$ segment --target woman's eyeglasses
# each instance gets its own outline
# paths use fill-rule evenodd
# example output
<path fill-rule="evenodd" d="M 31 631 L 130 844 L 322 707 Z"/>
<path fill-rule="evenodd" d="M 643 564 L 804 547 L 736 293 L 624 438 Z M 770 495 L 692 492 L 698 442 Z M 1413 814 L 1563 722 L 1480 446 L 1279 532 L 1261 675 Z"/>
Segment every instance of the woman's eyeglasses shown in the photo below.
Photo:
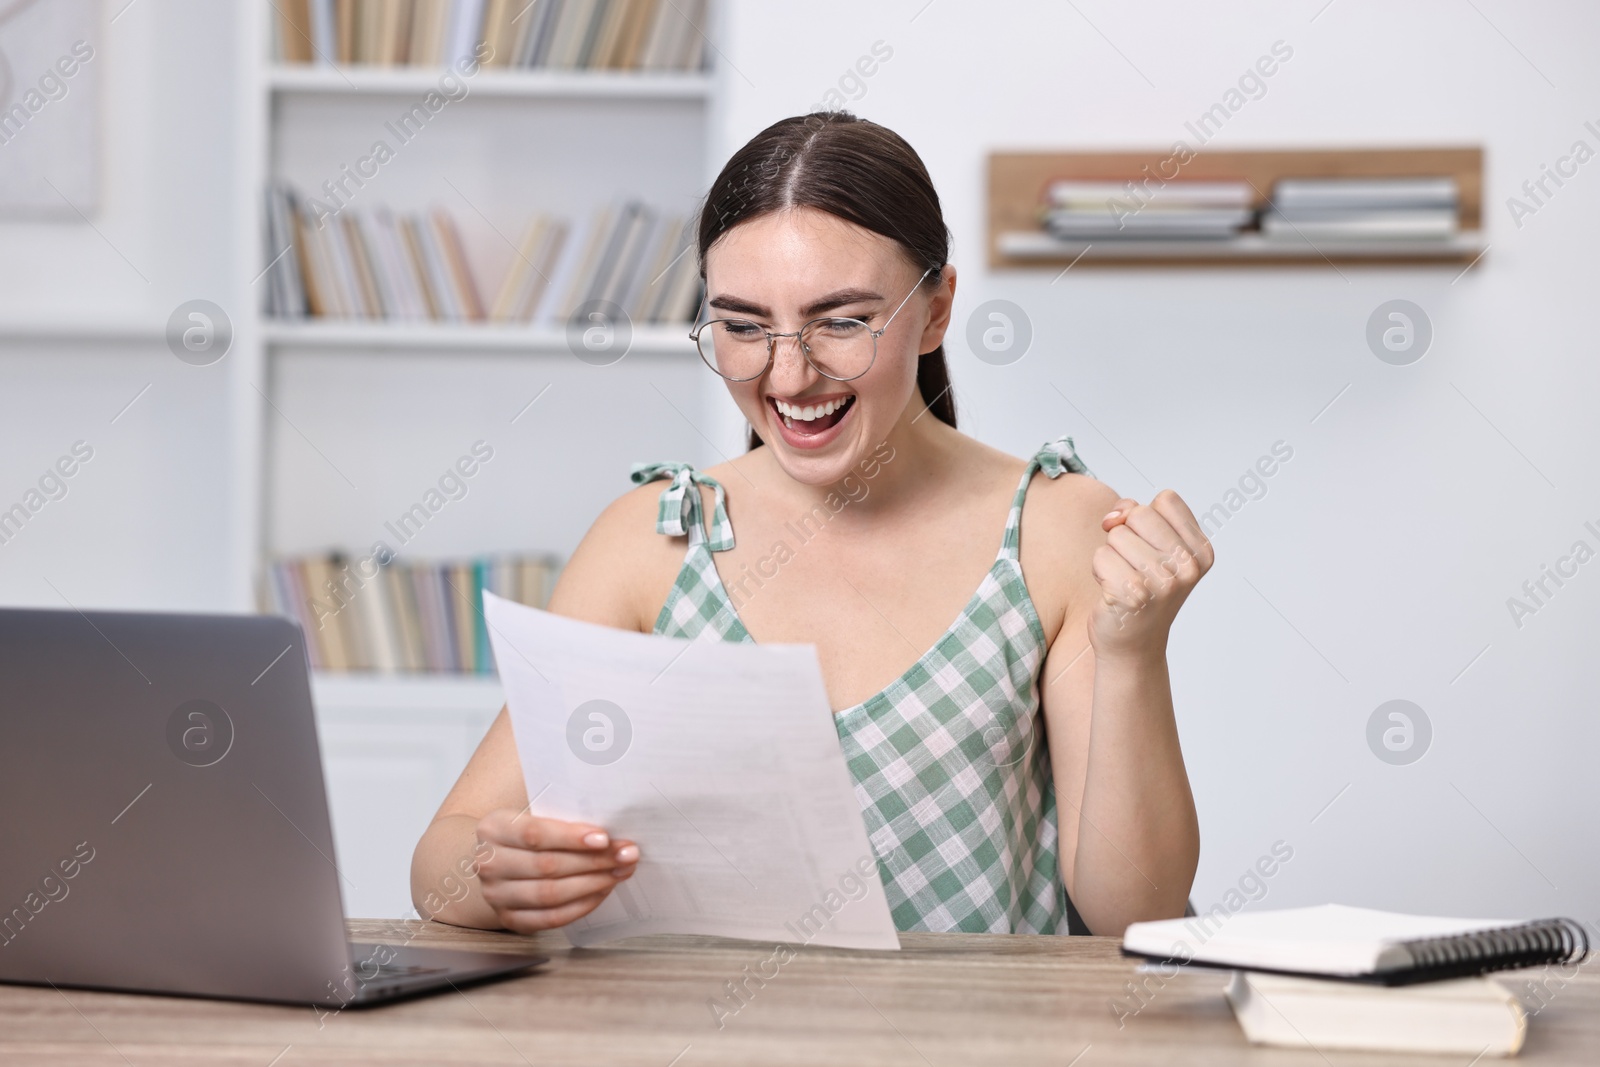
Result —
<path fill-rule="evenodd" d="M 874 330 L 860 318 L 820 317 L 805 322 L 797 332 L 773 333 L 746 319 L 726 318 L 709 320 L 695 327 L 690 333 L 705 364 L 728 381 L 743 382 L 760 377 L 773 362 L 778 338 L 795 337 L 805 359 L 823 376 L 836 381 L 849 381 L 864 375 L 875 362 L 878 340 L 926 278 L 940 267 L 927 269 L 880 329 Z"/>

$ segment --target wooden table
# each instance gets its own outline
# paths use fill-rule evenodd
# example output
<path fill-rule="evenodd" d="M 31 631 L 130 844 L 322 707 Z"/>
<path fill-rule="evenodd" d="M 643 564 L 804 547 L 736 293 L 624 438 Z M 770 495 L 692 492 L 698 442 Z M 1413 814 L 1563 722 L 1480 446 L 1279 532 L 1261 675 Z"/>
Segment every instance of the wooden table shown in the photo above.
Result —
<path fill-rule="evenodd" d="M 559 935 L 532 939 L 435 925 L 357 920 L 349 925 L 358 939 L 423 945 L 525 950 L 533 940 L 553 961 L 525 977 L 370 1009 L 324 1014 L 313 1009 L 0 985 L 0 1064 L 149 1065 L 226 1064 L 284 1067 L 300 1064 L 585 1064 L 693 1067 L 700 1065 L 870 1064 L 1089 1067 L 1112 1064 L 1467 1065 L 1464 1057 L 1362 1055 L 1249 1047 L 1222 996 L 1222 974 L 1188 971 L 1168 980 L 1137 974 L 1111 938 L 902 934 L 902 952 L 855 953 L 804 946 L 779 968 L 770 945 L 685 937 L 642 938 L 597 949 L 571 950 Z M 1563 985 L 1552 982 L 1548 1005 L 1533 1020 L 1520 1063 L 1591 1064 L 1600 1061 L 1600 979 L 1588 965 Z M 719 1021 L 711 1002 L 728 1004 L 726 983 L 745 978 L 745 967 L 774 976 Z M 1126 988 L 1129 982 L 1145 983 L 1142 1009 Z"/>

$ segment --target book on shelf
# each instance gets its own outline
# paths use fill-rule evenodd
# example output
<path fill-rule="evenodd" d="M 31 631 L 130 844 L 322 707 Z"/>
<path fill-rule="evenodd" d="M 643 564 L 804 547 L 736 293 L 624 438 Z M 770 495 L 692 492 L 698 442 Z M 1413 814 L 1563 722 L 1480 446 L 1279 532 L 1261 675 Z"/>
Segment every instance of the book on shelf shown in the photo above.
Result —
<path fill-rule="evenodd" d="M 517 247 L 515 256 L 489 312 L 490 320 L 498 322 L 532 321 L 544 298 L 567 237 L 568 226 L 564 221 L 540 215 L 531 219 Z"/>
<path fill-rule="evenodd" d="M 1157 208 L 1175 207 L 1248 208 L 1254 203 L 1254 188 L 1246 181 L 1173 180 L 1160 184 L 1128 181 L 1122 182 L 1060 179 L 1050 183 L 1046 191 L 1046 202 L 1053 207 L 1109 210 L 1110 202 L 1119 201 L 1131 209 L 1142 204 Z"/>
<path fill-rule="evenodd" d="M 692 250 L 693 220 L 631 200 L 604 208 L 578 227 L 561 218 L 539 214 L 530 221 L 491 302 L 484 299 L 455 219 L 442 208 L 402 215 L 382 206 L 366 209 L 347 207 L 330 214 L 325 206 L 278 181 L 269 188 L 266 201 L 266 314 L 276 319 L 323 318 L 417 322 L 492 322 L 560 327 L 587 301 L 605 301 L 619 308 L 635 324 L 688 323 L 697 313 L 700 296 L 698 261 Z"/>
<path fill-rule="evenodd" d="M 697 71 L 704 65 L 709 0 L 457 0 L 275 0 L 274 56 L 279 63 L 439 67 L 473 58 L 480 43 L 486 45 L 484 65 L 493 68 L 642 71 Z"/>
<path fill-rule="evenodd" d="M 313 23 L 312 0 L 273 0 L 276 14 L 276 41 L 279 61 L 285 63 L 310 63 L 315 59 L 314 40 L 315 28 Z"/>
<path fill-rule="evenodd" d="M 1454 238 L 1458 232 L 1458 187 L 1454 178 L 1390 178 L 1280 179 L 1274 186 L 1270 208 L 1262 217 L 1262 236 L 1277 240 L 1421 240 Z"/>
<path fill-rule="evenodd" d="M 1453 177 L 1433 178 L 1284 178 L 1275 183 L 1271 200 L 1280 210 L 1293 211 L 1304 209 L 1340 209 L 1369 210 L 1385 208 L 1404 209 L 1444 207 L 1455 209 L 1458 201 L 1458 185 Z"/>
<path fill-rule="evenodd" d="M 1250 209 L 1216 208 L 1195 208 L 1182 210 L 1145 210 L 1125 215 L 1112 215 L 1102 212 L 1059 210 L 1050 212 L 1045 219 L 1045 230 L 1056 236 L 1069 239 L 1095 239 L 1108 240 L 1156 237 L 1165 239 L 1231 237 L 1242 231 L 1254 218 Z"/>
<path fill-rule="evenodd" d="M 1383 240 L 1447 239 L 1458 233 L 1457 214 L 1454 208 L 1420 209 L 1367 211 L 1343 210 L 1303 210 L 1288 214 L 1273 210 L 1264 213 L 1261 222 L 1262 236 L 1278 239 L 1328 240 L 1349 239 Z"/>
<path fill-rule="evenodd" d="M 261 596 L 263 610 L 288 617 L 300 623 L 313 669 L 336 671 L 493 673 L 494 669 L 481 603 L 485 591 L 531 606 L 545 608 L 561 564 L 553 555 L 505 555 L 446 561 L 355 559 L 340 552 L 278 559 L 267 567 Z"/>
<path fill-rule="evenodd" d="M 1254 221 L 1254 191 L 1248 182 L 1174 180 L 1160 184 L 1126 182 L 1059 180 L 1048 185 L 1040 218 L 1046 233 L 1067 240 L 1095 240 L 1225 238 L 1236 235 Z"/>
<path fill-rule="evenodd" d="M 265 224 L 265 246 L 272 257 L 267 273 L 266 304 L 270 312 L 288 317 L 302 317 L 309 313 L 301 260 L 295 249 L 298 243 L 297 218 L 289 190 L 281 185 L 275 184 L 269 187 Z"/>

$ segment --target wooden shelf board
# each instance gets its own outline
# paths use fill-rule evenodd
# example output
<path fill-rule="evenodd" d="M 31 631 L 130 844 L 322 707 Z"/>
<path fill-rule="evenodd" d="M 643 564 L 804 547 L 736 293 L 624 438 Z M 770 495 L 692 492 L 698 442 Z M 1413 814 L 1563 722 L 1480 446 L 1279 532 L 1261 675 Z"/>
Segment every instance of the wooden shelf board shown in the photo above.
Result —
<path fill-rule="evenodd" d="M 332 320 L 263 321 L 263 333 L 268 344 L 275 347 L 371 349 L 403 351 L 454 350 L 552 355 L 570 355 L 565 331 L 549 327 L 478 323 L 421 323 Z M 636 326 L 628 353 L 698 357 L 688 336 L 689 324 Z"/>
<path fill-rule="evenodd" d="M 484 68 L 470 77 L 455 76 L 474 95 L 522 97 L 705 100 L 711 93 L 711 76 L 702 72 L 567 71 Z M 267 68 L 266 85 L 275 93 L 392 95 L 437 90 L 445 68 L 309 65 L 278 65 Z"/>
<path fill-rule="evenodd" d="M 1421 240 L 1322 240 L 1315 242 L 1267 238 L 1251 232 L 1229 239 L 1162 240 L 1158 239 L 1116 239 L 1093 241 L 1059 241 L 1040 231 L 1020 231 L 998 234 L 997 243 L 1003 262 L 992 266 L 1048 266 L 1091 263 L 1128 265 L 1283 264 L 1354 263 L 1399 265 L 1439 263 L 1472 263 L 1485 251 L 1480 235 L 1474 232 L 1447 239 Z"/>
<path fill-rule="evenodd" d="M 1091 152 L 1003 152 L 990 154 L 988 165 L 988 244 L 990 268 L 1037 268 L 1069 264 L 1083 247 L 1057 255 L 1010 256 L 1001 246 L 1001 234 L 1038 231 L 1038 212 L 1048 183 L 1061 179 L 1121 182 L 1148 179 L 1152 189 L 1167 181 L 1247 180 L 1256 188 L 1256 208 L 1264 206 L 1279 178 L 1454 177 L 1458 184 L 1459 248 L 1439 255 L 1438 242 L 1318 242 L 1319 249 L 1296 249 L 1291 241 L 1283 250 L 1257 251 L 1248 240 L 1265 241 L 1256 234 L 1237 239 L 1240 251 L 1201 250 L 1196 242 L 1158 242 L 1179 247 L 1154 253 L 1155 240 L 1141 254 L 1103 253 L 1100 243 L 1079 264 L 1116 265 L 1213 265 L 1359 263 L 1405 264 L 1469 262 L 1482 251 L 1481 220 L 1483 150 L 1478 147 L 1392 147 L 1216 151 L 1200 148 L 1185 162 L 1170 149 Z"/>

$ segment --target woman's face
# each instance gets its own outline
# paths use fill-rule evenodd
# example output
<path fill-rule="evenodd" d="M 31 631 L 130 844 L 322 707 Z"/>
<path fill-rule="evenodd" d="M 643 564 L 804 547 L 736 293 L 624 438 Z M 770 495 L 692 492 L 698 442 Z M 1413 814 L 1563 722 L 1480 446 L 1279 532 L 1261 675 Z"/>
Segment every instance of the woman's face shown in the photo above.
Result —
<path fill-rule="evenodd" d="M 817 209 L 796 208 L 763 215 L 732 227 L 709 249 L 706 266 L 709 318 L 743 318 L 772 333 L 794 333 L 808 320 L 827 316 L 863 319 L 874 330 L 881 329 L 907 294 L 912 294 L 878 342 L 876 357 L 867 373 L 846 382 L 827 378 L 806 360 L 793 337 L 778 339 L 772 363 L 758 379 L 726 384 L 742 412 L 788 475 L 808 485 L 830 485 L 843 479 L 884 441 L 905 412 L 914 393 L 918 356 L 941 343 L 948 317 L 954 270 L 947 268 L 945 287 L 918 286 L 920 270 L 895 241 Z"/>

